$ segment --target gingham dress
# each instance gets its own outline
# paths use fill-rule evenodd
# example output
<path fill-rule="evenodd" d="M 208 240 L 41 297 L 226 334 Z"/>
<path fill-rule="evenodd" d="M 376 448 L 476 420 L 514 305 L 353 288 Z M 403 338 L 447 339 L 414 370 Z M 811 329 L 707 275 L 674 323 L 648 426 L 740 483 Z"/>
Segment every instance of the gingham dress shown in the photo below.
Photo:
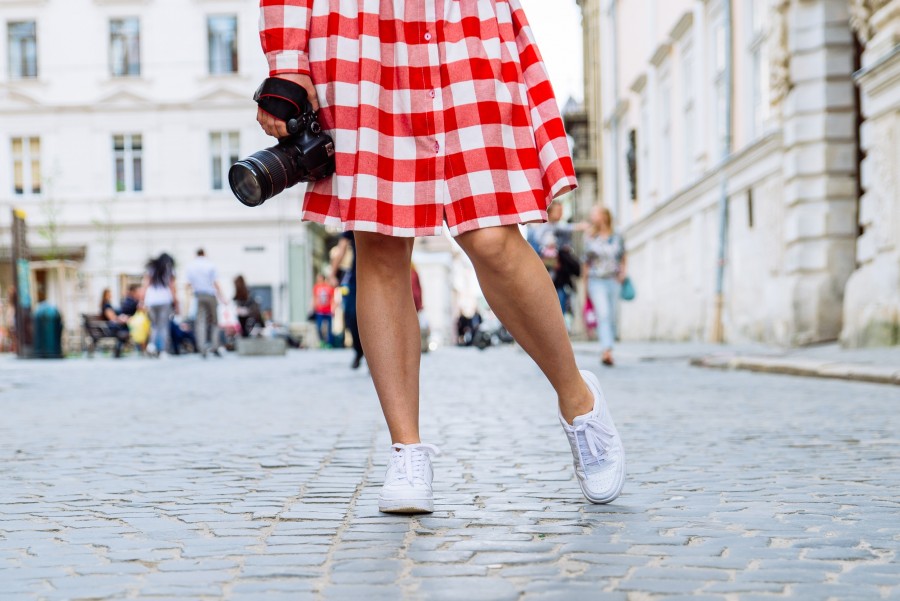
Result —
<path fill-rule="evenodd" d="M 454 236 L 477 228 L 545 220 L 548 202 L 577 186 L 567 138 L 548 76 L 519 0 L 261 0 L 260 35 L 272 74 L 308 73 L 317 89 L 322 127 L 335 138 L 336 175 L 308 186 L 303 203 L 302 218 L 351 230 L 409 237 L 440 234 L 444 221 Z"/>

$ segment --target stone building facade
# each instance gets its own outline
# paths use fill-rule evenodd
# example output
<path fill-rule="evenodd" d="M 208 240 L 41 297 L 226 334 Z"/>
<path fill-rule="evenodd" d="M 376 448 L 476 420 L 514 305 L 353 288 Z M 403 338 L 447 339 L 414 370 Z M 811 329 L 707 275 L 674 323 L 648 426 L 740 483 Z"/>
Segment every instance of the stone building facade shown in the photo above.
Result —
<path fill-rule="evenodd" d="M 862 233 L 857 242 L 858 268 L 846 284 L 841 342 L 848 346 L 862 346 L 900 344 L 900 0 L 854 0 L 851 7 L 852 23 L 863 47 L 861 68 L 855 76 L 860 90 L 863 121 L 861 131 L 862 149 L 865 157 L 862 162 L 862 191 L 859 218 Z"/>
<path fill-rule="evenodd" d="M 599 52 L 585 67 L 599 70 L 603 157 L 603 195 L 627 241 L 631 274 L 638 289 L 638 299 L 621 307 L 620 335 L 633 339 L 760 341 L 784 345 L 810 344 L 839 338 L 845 321 L 844 287 L 856 268 L 860 215 L 859 192 L 859 111 L 854 74 L 859 67 L 860 51 L 851 27 L 851 4 L 844 0 L 594 0 L 600 9 Z"/>
<path fill-rule="evenodd" d="M 599 118 L 601 114 L 600 101 L 600 70 L 595 59 L 599 52 L 599 39 L 600 19 L 599 0 L 576 0 L 582 12 L 584 79 L 584 101 L 580 104 L 570 100 L 563 109 L 563 116 L 567 131 L 573 141 L 573 159 L 578 177 L 579 186 L 572 194 L 570 217 L 574 220 L 579 221 L 588 218 L 591 207 L 600 200 L 602 192 L 602 128 Z"/>

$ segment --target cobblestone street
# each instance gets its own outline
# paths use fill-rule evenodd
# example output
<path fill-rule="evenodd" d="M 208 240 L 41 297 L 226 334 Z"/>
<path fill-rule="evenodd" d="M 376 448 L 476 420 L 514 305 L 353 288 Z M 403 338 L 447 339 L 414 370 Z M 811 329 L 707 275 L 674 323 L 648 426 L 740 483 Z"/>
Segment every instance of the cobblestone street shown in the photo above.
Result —
<path fill-rule="evenodd" d="M 435 461 L 435 514 L 416 518 L 379 514 L 376 500 L 386 464 L 389 440 L 366 369 L 351 372 L 346 352 L 294 351 L 284 358 L 139 360 L 0 361 L 0 600 L 213 599 L 281 601 L 304 599 L 540 600 L 773 599 L 900 599 L 900 389 L 896 386 L 693 368 L 684 357 L 656 358 L 623 352 L 618 367 L 601 371 L 596 351 L 578 353 L 579 365 L 599 372 L 626 447 L 629 474 L 623 495 L 608 507 L 586 504 L 574 479 L 568 444 L 557 421 L 553 391 L 523 352 L 510 348 L 438 350 L 423 357 L 423 438 L 444 451 Z"/>

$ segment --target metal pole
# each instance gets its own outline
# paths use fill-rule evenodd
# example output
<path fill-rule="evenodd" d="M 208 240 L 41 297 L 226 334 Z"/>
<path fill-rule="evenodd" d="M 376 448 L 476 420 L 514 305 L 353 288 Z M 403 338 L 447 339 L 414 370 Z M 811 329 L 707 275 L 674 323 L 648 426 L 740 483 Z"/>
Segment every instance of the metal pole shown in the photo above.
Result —
<path fill-rule="evenodd" d="M 731 153 L 732 139 L 733 77 L 732 29 L 733 29 L 731 0 L 724 0 L 723 7 L 724 12 L 725 56 L 725 129 L 721 151 L 720 174 L 719 229 L 719 244 L 716 271 L 715 306 L 715 318 L 713 336 L 715 342 L 724 342 L 724 328 L 723 324 L 724 302 L 724 279 L 727 256 L 728 230 L 729 221 L 728 202 L 728 180 L 726 171 L 727 163 Z"/>

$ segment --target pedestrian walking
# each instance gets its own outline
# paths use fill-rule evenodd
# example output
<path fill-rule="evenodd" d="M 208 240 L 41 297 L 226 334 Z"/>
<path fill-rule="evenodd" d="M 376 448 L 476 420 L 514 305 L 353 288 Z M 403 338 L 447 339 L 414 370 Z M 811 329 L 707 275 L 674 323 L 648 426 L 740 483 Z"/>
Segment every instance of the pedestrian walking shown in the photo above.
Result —
<path fill-rule="evenodd" d="M 622 283 L 625 279 L 627 271 L 627 260 L 624 239 L 614 231 L 612 215 L 608 208 L 601 206 L 595 206 L 591 213 L 591 221 L 584 238 L 585 258 L 588 292 L 596 317 L 601 351 L 601 362 L 609 367 L 614 365 L 613 350 L 619 301 Z"/>
<path fill-rule="evenodd" d="M 537 253 L 541 255 L 541 249 L 551 243 L 555 243 L 559 247 L 572 247 L 573 232 L 583 229 L 582 224 L 574 224 L 562 221 L 563 213 L 563 206 L 561 202 L 555 200 L 547 208 L 547 222 L 530 224 L 527 229 L 527 239 Z"/>
<path fill-rule="evenodd" d="M 147 347 L 148 353 L 161 358 L 167 358 L 170 340 L 170 321 L 174 314 L 178 314 L 178 304 L 175 281 L 175 263 L 173 258 L 166 253 L 162 253 L 159 257 L 148 262 L 146 272 L 143 279 L 141 296 L 143 305 L 149 315 L 151 322 L 151 337 Z"/>
<path fill-rule="evenodd" d="M 214 265 L 206 256 L 204 249 L 200 248 L 196 252 L 196 258 L 187 266 L 186 277 L 192 289 L 196 303 L 197 311 L 194 326 L 194 334 L 198 348 L 204 360 L 210 352 L 215 356 L 221 357 L 219 346 L 218 309 L 218 300 L 224 298 L 217 280 L 217 271 Z"/>
<path fill-rule="evenodd" d="M 233 299 L 235 303 L 237 316 L 241 331 L 241 336 L 245 338 L 250 336 L 254 329 L 258 328 L 261 329 L 265 326 L 259 304 L 251 293 L 242 275 L 238 275 L 234 281 L 235 293 Z"/>
<path fill-rule="evenodd" d="M 542 259 L 554 284 L 562 310 L 567 319 L 567 327 L 572 313 L 571 298 L 576 288 L 576 281 L 581 274 L 581 267 L 572 247 L 573 231 L 586 229 L 586 224 L 575 224 L 562 222 L 563 208 L 561 202 L 554 202 L 547 208 L 548 222 L 528 226 L 528 241 Z"/>
<path fill-rule="evenodd" d="M 351 369 L 358 369 L 364 357 L 364 352 L 359 331 L 357 315 L 357 255 L 354 232 L 348 231 L 342 234 L 334 251 L 331 258 L 331 274 L 339 274 L 339 268 L 348 252 L 352 255 L 350 267 L 342 272 L 340 280 L 342 299 L 343 318 L 346 330 L 351 334 L 354 356 L 351 365 Z"/>
<path fill-rule="evenodd" d="M 313 290 L 313 310 L 318 337 L 320 342 L 320 346 L 330 348 L 332 343 L 332 323 L 334 311 L 334 300 L 335 288 L 327 282 L 325 276 L 319 272 Z"/>
<path fill-rule="evenodd" d="M 595 376 L 577 368 L 557 295 L 543 264 L 520 233 L 517 224 L 545 220 L 548 202 L 576 186 L 569 146 L 549 79 L 519 0 L 462 1 L 442 0 L 399 0 L 361 3 L 356 0 L 262 0 L 261 37 L 271 74 L 304 86 L 322 125 L 335 139 L 336 175 L 307 187 L 302 218 L 340 226 L 355 237 L 357 254 L 358 316 L 362 344 L 393 443 L 379 502 L 380 511 L 402 513 L 433 511 L 431 456 L 439 452 L 436 446 L 422 443 L 419 434 L 419 330 L 411 289 L 410 267 L 414 236 L 440 235 L 443 223 L 472 261 L 488 303 L 552 383 L 558 396 L 559 418 L 570 443 L 580 487 L 590 501 L 605 504 L 618 496 L 624 481 L 624 450 Z M 260 109 L 256 117 L 268 135 L 286 136 L 286 124 Z"/>
<path fill-rule="evenodd" d="M 411 273 L 411 283 L 414 305 L 417 315 L 420 330 L 421 348 L 421 353 L 427 353 L 430 349 L 430 343 L 431 331 L 429 321 L 424 310 L 423 294 L 421 282 L 418 272 L 414 264 L 410 267 Z"/>

